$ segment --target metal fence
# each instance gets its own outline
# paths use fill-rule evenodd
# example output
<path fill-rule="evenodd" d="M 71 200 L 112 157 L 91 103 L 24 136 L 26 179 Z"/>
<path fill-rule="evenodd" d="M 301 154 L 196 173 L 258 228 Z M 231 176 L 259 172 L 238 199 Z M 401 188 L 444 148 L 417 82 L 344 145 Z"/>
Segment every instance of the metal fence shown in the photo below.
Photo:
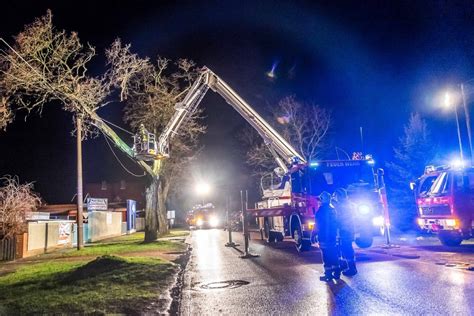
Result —
<path fill-rule="evenodd" d="M 6 238 L 2 240 L 0 240 L 0 261 L 10 261 L 15 259 L 16 255 L 16 238 Z"/>

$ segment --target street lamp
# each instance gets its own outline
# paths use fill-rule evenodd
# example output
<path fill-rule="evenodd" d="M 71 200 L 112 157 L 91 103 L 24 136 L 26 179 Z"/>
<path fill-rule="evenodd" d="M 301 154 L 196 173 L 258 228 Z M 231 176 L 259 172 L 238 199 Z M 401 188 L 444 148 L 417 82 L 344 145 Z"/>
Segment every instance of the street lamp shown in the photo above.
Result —
<path fill-rule="evenodd" d="M 208 195 L 206 194 L 210 193 L 211 189 L 208 183 L 202 182 L 198 183 L 197 183 L 195 187 L 195 190 L 198 195 Z"/>
<path fill-rule="evenodd" d="M 472 137 L 470 123 L 470 117 L 469 112 L 467 108 L 466 99 L 464 89 L 464 84 L 461 83 L 460 85 L 462 100 L 465 113 L 468 136 L 470 151 L 471 162 L 471 166 L 474 165 L 474 154 L 472 142 Z"/>
<path fill-rule="evenodd" d="M 204 206 L 204 196 L 208 195 L 211 191 L 211 188 L 209 184 L 205 182 L 200 182 L 195 185 L 195 190 L 196 194 L 202 197 L 202 203 Z"/>
<path fill-rule="evenodd" d="M 459 143 L 460 157 L 461 161 L 464 161 L 463 155 L 463 151 L 462 144 L 460 128 L 458 115 L 457 110 L 456 102 L 453 102 L 451 94 L 448 92 L 446 92 L 445 95 L 444 99 L 444 103 L 445 107 L 449 108 L 452 106 L 454 106 L 455 117 L 456 121 L 458 138 Z"/>

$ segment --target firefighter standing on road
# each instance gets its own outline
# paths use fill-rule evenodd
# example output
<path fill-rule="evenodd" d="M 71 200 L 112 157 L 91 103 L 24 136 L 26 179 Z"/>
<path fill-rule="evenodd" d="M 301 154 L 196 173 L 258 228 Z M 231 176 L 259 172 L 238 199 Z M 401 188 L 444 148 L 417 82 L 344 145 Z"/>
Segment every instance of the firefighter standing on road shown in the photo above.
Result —
<path fill-rule="evenodd" d="M 348 198 L 347 192 L 345 189 L 339 188 L 333 193 L 333 200 L 336 210 L 339 233 L 339 249 L 343 259 L 347 267 L 342 273 L 346 276 L 354 276 L 357 272 L 355 261 L 355 256 L 353 246 L 352 244 L 354 240 L 354 223 L 351 203 Z"/>
<path fill-rule="evenodd" d="M 322 254 L 324 270 L 324 274 L 320 278 L 321 281 L 330 281 L 333 279 L 339 279 L 340 277 L 339 259 L 336 241 L 337 239 L 337 230 L 336 213 L 334 208 L 331 204 L 331 195 L 327 192 L 323 191 L 319 197 L 321 204 L 315 216 L 316 228 L 320 250 Z"/>

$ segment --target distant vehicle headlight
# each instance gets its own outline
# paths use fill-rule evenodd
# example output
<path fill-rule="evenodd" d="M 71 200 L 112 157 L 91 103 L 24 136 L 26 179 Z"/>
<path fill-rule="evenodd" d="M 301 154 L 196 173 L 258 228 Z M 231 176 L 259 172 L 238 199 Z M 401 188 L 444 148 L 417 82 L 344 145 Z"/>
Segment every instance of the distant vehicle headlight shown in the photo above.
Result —
<path fill-rule="evenodd" d="M 384 218 L 381 216 L 377 216 L 379 217 L 374 217 L 372 220 L 373 225 L 376 226 L 383 226 L 384 224 Z"/>
<path fill-rule="evenodd" d="M 209 223 L 211 227 L 217 227 L 219 224 L 219 220 L 216 216 L 212 216 L 211 218 L 210 216 Z"/>
<path fill-rule="evenodd" d="M 202 226 L 204 223 L 202 219 L 200 217 L 198 220 L 197 218 L 196 225 L 197 226 Z"/>
<path fill-rule="evenodd" d="M 366 214 L 370 213 L 371 209 L 369 205 L 365 204 L 359 204 L 357 208 L 359 213 L 362 215 L 366 215 Z"/>
<path fill-rule="evenodd" d="M 456 227 L 456 223 L 457 224 L 455 219 L 447 219 L 446 221 L 446 225 L 449 227 Z"/>

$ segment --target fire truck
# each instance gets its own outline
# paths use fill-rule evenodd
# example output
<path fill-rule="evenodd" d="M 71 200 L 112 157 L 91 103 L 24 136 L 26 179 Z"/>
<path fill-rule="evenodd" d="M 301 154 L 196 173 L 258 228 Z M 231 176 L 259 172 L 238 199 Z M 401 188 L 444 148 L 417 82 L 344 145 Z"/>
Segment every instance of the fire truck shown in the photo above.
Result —
<path fill-rule="evenodd" d="M 260 135 L 275 159 L 277 167 L 271 177 L 279 180 L 270 182 L 270 186 L 263 187 L 263 201 L 259 203 L 255 209 L 247 210 L 248 214 L 257 217 L 269 241 L 279 241 L 286 237 L 294 238 L 298 251 L 308 250 L 313 241 L 314 216 L 319 207 L 318 196 L 324 190 L 331 193 L 338 188 L 346 188 L 355 204 L 358 211 L 357 224 L 359 228 L 357 242 L 360 247 L 369 247 L 372 243 L 372 232 L 388 225 L 388 212 L 385 191 L 380 178 L 383 173 L 380 168 L 378 173 L 374 171 L 374 160 L 369 156 L 357 155 L 357 159 L 347 160 L 308 162 L 267 122 L 224 81 L 209 69 L 204 67 L 182 101 L 175 105 L 175 113 L 161 134 L 157 143 L 150 146 L 135 146 L 135 148 L 157 148 L 157 157 L 169 157 L 169 143 L 173 136 L 178 133 L 180 127 L 195 111 L 209 88 L 224 98 Z M 154 157 L 148 157 L 149 152 L 140 153 L 142 158 L 157 159 Z"/>
<path fill-rule="evenodd" d="M 265 236 L 270 242 L 281 241 L 285 236 L 294 238 L 296 246 L 299 251 L 308 250 L 315 241 L 315 235 L 313 229 L 315 224 L 314 216 L 319 206 L 318 196 L 324 191 L 331 193 L 340 188 L 346 189 L 353 205 L 356 236 L 356 244 L 362 248 L 370 247 L 373 241 L 373 237 L 384 232 L 385 223 L 383 199 L 381 199 L 379 187 L 380 175 L 374 169 L 375 162 L 370 155 L 350 160 L 336 160 L 314 161 L 302 166 L 295 166 L 287 177 L 283 177 L 281 183 L 264 190 L 263 201 L 258 202 L 255 209 L 249 210 L 251 214 L 259 218 L 259 224 L 263 231 Z"/>
<path fill-rule="evenodd" d="M 436 168 L 430 167 L 425 181 L 431 182 L 428 178 L 435 177 L 435 179 L 427 192 L 423 189 L 419 189 L 420 193 L 416 200 L 419 216 L 417 220 L 418 224 L 422 230 L 438 233 L 438 237 L 442 244 L 449 246 L 456 246 L 460 245 L 462 241 L 473 237 L 474 221 L 474 167 L 465 168 L 461 167 L 445 166 Z M 419 187 L 424 185 L 420 182 Z M 414 189 L 418 186 L 415 184 Z"/>
<path fill-rule="evenodd" d="M 190 228 L 216 228 L 220 226 L 220 220 L 218 214 L 215 210 L 214 204 L 208 203 L 204 205 L 198 205 L 194 206 L 192 210 L 188 212 L 187 216 L 186 221 Z"/>

